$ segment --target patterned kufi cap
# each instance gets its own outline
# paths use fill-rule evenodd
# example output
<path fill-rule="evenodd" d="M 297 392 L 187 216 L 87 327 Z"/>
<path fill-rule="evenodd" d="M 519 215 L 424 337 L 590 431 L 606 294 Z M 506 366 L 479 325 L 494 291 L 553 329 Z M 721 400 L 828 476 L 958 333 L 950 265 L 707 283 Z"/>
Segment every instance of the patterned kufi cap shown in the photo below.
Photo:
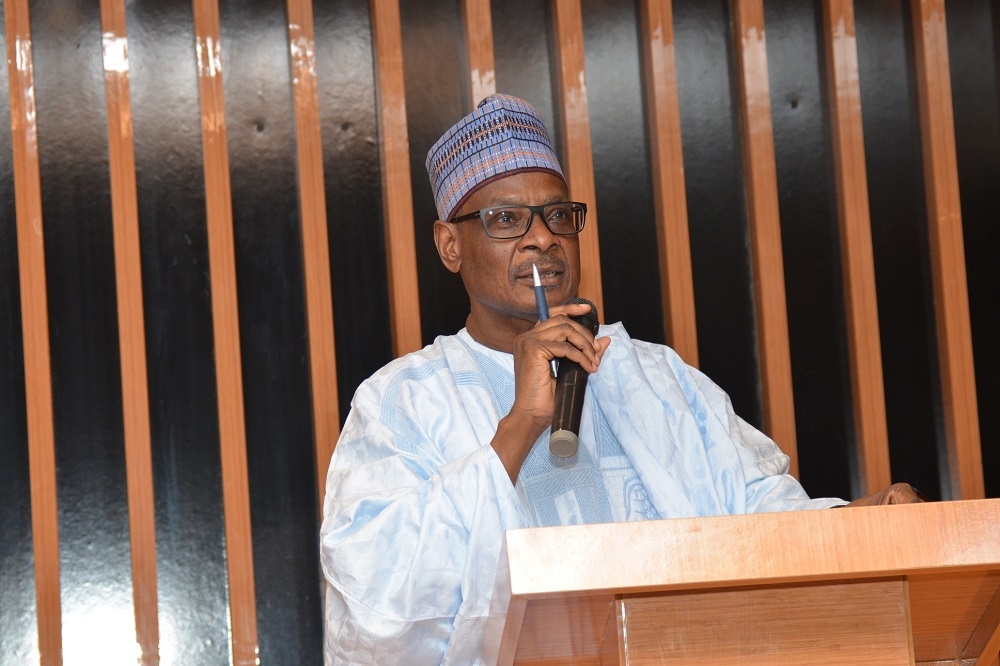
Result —
<path fill-rule="evenodd" d="M 546 171 L 566 180 L 540 116 L 532 106 L 519 98 L 500 94 L 494 94 L 485 98 L 476 109 L 448 130 L 428 151 L 426 166 L 440 219 L 448 221 L 473 192 L 495 179 L 526 171 Z"/>

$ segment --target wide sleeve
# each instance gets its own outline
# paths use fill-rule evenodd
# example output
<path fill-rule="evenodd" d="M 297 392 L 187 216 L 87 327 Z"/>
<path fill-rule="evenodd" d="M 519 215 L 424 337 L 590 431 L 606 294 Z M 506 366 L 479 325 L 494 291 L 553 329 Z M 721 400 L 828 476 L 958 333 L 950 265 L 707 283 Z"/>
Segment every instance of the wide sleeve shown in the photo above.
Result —
<path fill-rule="evenodd" d="M 359 389 L 332 460 L 327 482 L 321 538 L 321 561 L 327 585 L 325 649 L 327 664 L 477 664 L 498 573 L 504 530 L 524 526 L 524 513 L 511 483 L 485 432 L 466 419 L 457 387 L 432 375 L 386 386 L 370 381 Z"/>
<path fill-rule="evenodd" d="M 697 369 L 688 365 L 669 347 L 631 339 L 620 323 L 601 328 L 612 340 L 598 371 L 590 380 L 601 410 L 634 467 L 660 517 L 668 518 L 821 508 L 845 503 L 835 498 L 810 499 L 798 481 L 788 473 L 788 459 L 773 441 L 737 416 L 725 391 Z"/>
<path fill-rule="evenodd" d="M 847 504 L 844 500 L 837 498 L 810 498 L 801 485 L 789 472 L 789 458 L 772 439 L 748 423 L 735 413 L 728 395 L 717 385 L 700 371 L 690 368 L 690 372 L 704 395 L 708 396 L 707 403 L 711 405 L 719 422 L 724 424 L 738 458 L 741 473 L 738 477 L 745 486 L 745 512 L 750 513 L 827 508 Z"/>

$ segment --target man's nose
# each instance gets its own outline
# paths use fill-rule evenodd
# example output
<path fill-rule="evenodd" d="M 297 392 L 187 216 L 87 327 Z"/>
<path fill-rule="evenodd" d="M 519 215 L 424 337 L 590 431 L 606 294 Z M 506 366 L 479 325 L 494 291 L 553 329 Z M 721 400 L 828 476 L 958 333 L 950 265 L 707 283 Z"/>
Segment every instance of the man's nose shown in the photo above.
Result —
<path fill-rule="evenodd" d="M 528 227 L 523 237 L 524 240 L 534 245 L 539 243 L 531 241 L 541 236 L 543 241 L 548 240 L 548 244 L 543 247 L 547 247 L 554 243 L 555 235 L 551 231 L 548 226 L 541 211 L 532 211 L 528 223 Z M 536 214 L 539 219 L 540 225 L 534 225 Z"/>

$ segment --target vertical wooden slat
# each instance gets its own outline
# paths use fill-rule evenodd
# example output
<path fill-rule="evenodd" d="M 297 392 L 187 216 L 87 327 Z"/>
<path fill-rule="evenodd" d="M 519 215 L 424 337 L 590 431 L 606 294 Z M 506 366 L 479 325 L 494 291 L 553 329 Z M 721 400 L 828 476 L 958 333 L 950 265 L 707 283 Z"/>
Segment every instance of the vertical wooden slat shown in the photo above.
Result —
<path fill-rule="evenodd" d="M 873 252 L 870 221 L 853 0 L 824 0 L 824 23 L 832 122 L 833 155 L 836 180 L 848 342 L 851 365 L 853 403 L 860 495 L 866 495 L 888 486 L 891 480 Z"/>
<path fill-rule="evenodd" d="M 101 0 L 103 52 L 108 128 L 121 374 L 134 608 L 140 664 L 158 664 L 158 608 L 155 524 L 142 281 L 134 148 L 130 92 L 125 0 Z"/>
<path fill-rule="evenodd" d="M 659 249 L 661 289 L 666 301 L 664 309 L 664 329 L 669 344 L 691 365 L 698 366 L 697 334 L 683 157 L 671 0 L 642 0 L 641 15 L 645 65 L 645 82 L 653 181 L 653 188 Z"/>
<path fill-rule="evenodd" d="M 218 410 L 219 419 L 228 584 L 230 607 L 232 655 L 234 666 L 252 666 L 257 663 L 258 651 L 246 450 L 246 441 L 236 278 L 234 239 L 222 76 L 219 14 L 217 0 L 194 0 L 194 17 L 202 124 L 206 205 Z"/>
<path fill-rule="evenodd" d="M 474 108 L 485 97 L 496 92 L 492 22 L 490 0 L 463 0 L 462 5 L 469 64 L 470 84 L 470 108 Z"/>
<path fill-rule="evenodd" d="M 340 430 L 332 291 L 323 168 L 323 162 L 316 69 L 314 25 L 311 0 L 288 0 L 287 5 L 295 108 L 299 198 L 301 220 L 308 326 L 314 441 L 319 502 L 322 507 L 327 469 Z"/>
<path fill-rule="evenodd" d="M 944 0 L 913 0 L 914 42 L 921 129 L 926 198 L 927 202 L 945 434 L 952 499 L 975 499 L 985 497 L 985 484 L 983 474 L 961 215 Z"/>
<path fill-rule="evenodd" d="M 746 191 L 753 263 L 758 341 L 761 371 L 764 428 L 790 458 L 791 472 L 797 474 L 797 450 L 778 200 L 764 23 L 763 0 L 733 0 L 734 19 L 744 151 Z"/>
<path fill-rule="evenodd" d="M 45 260 L 31 33 L 27 0 L 6 0 L 4 7 L 15 190 L 15 201 L 22 325 L 34 567 L 40 661 L 43 666 L 57 666 L 62 663 L 60 573 L 54 430 Z"/>
<path fill-rule="evenodd" d="M 588 203 L 586 227 L 580 236 L 582 274 L 579 293 L 593 302 L 600 314 L 604 312 L 598 229 L 598 221 L 585 67 L 582 15 L 579 0 L 553 0 L 553 22 L 558 41 L 558 82 L 561 92 L 561 113 L 563 129 L 563 167 L 568 179 L 571 199 Z"/>
<path fill-rule="evenodd" d="M 387 253 L 390 312 L 394 355 L 398 356 L 420 348 L 422 344 L 413 219 L 413 212 L 406 105 L 403 71 L 402 36 L 398 0 L 370 0 L 377 65 L 376 69 L 382 175 L 383 207 Z"/>

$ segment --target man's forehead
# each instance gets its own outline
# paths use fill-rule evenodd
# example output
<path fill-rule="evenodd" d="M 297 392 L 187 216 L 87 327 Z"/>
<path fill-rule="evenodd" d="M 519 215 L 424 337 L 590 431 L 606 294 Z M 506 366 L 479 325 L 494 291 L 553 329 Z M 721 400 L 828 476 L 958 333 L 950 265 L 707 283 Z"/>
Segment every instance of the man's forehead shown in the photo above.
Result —
<path fill-rule="evenodd" d="M 496 180 L 485 185 L 471 195 L 462 209 L 475 210 L 487 207 L 518 205 L 543 205 L 567 200 L 567 189 L 564 182 L 559 178 L 545 172 L 529 172 L 516 174 Z"/>

